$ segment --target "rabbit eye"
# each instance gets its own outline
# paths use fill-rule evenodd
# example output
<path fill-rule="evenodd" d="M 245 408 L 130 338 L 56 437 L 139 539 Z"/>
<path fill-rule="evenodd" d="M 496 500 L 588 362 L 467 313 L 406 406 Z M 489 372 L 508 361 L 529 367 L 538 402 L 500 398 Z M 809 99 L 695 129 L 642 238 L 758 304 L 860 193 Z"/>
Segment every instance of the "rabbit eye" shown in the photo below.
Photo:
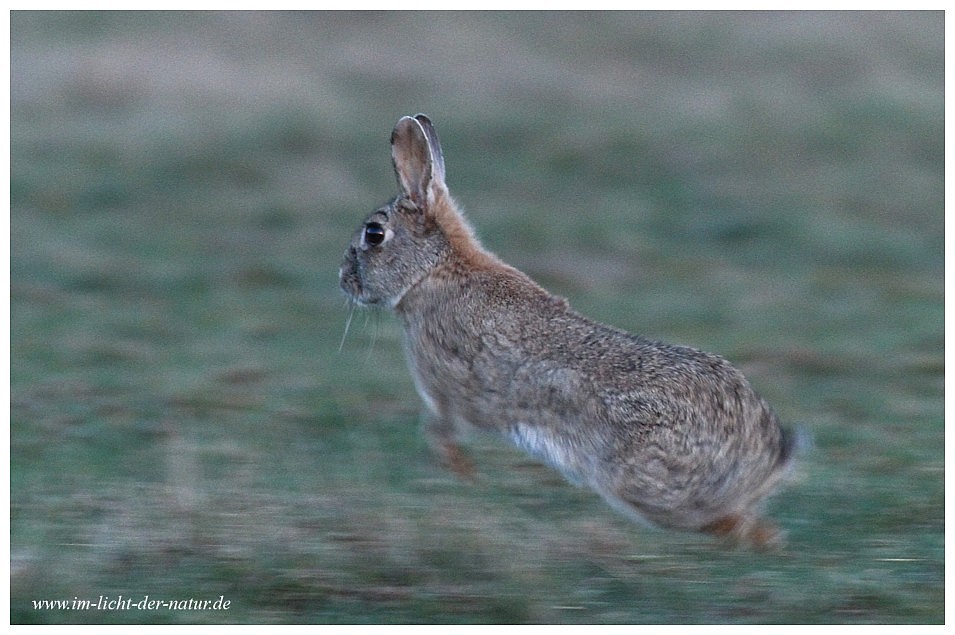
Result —
<path fill-rule="evenodd" d="M 380 223 L 372 222 L 366 225 L 364 232 L 364 239 L 366 243 L 371 246 L 377 246 L 384 242 L 387 234 L 386 230 Z"/>

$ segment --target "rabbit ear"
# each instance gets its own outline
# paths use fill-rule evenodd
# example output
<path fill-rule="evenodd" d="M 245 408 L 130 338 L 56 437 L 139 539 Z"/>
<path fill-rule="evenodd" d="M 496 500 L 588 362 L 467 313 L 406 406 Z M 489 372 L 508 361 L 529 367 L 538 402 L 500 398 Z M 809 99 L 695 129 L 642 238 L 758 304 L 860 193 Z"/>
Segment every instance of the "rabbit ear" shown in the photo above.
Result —
<path fill-rule="evenodd" d="M 421 125 L 426 135 L 428 143 L 432 156 L 432 167 L 434 184 L 444 186 L 445 184 L 445 171 L 443 154 L 437 134 L 431 121 L 425 114 L 416 114 L 415 118 Z"/>
<path fill-rule="evenodd" d="M 444 187 L 444 170 L 442 152 L 430 120 L 422 114 L 415 117 L 405 116 L 400 119 L 394 128 L 391 139 L 394 168 L 401 192 L 421 206 L 433 199 L 434 187 Z"/>

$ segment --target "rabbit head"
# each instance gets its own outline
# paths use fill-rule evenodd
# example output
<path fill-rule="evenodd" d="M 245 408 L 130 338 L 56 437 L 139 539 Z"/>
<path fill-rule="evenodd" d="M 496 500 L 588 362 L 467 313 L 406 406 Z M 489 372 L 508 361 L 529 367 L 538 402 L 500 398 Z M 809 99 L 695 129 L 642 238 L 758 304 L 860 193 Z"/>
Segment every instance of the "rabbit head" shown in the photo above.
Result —
<path fill-rule="evenodd" d="M 444 181 L 444 163 L 441 147 L 431 122 L 425 114 L 400 118 L 391 135 L 392 158 L 400 195 L 368 216 L 353 236 L 340 269 L 340 286 L 351 300 L 361 305 L 381 305 L 395 309 L 407 292 L 445 259 L 456 245 L 460 251 L 479 251 L 473 232 L 459 212 L 451 199 Z"/>

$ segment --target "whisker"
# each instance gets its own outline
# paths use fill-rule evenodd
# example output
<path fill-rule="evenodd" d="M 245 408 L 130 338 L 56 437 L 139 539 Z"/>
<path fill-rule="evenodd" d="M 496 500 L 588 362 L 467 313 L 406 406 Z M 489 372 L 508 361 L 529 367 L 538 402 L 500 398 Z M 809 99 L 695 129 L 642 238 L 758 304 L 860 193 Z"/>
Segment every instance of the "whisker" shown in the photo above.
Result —
<path fill-rule="evenodd" d="M 349 331 L 356 307 L 356 303 L 349 301 L 348 303 L 349 307 L 349 311 L 346 320 L 344 331 L 338 349 L 339 354 L 343 349 L 344 343 Z"/>

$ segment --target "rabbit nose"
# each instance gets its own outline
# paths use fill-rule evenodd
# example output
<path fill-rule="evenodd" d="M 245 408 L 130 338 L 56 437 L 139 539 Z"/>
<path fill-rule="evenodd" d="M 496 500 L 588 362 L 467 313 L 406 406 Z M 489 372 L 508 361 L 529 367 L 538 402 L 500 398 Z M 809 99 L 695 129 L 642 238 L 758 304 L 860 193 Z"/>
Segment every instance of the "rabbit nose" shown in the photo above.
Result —
<path fill-rule="evenodd" d="M 344 277 L 346 272 L 346 268 L 349 268 L 349 263 L 354 257 L 354 247 L 349 247 L 346 251 L 342 262 L 339 268 L 339 280 L 342 281 Z"/>

